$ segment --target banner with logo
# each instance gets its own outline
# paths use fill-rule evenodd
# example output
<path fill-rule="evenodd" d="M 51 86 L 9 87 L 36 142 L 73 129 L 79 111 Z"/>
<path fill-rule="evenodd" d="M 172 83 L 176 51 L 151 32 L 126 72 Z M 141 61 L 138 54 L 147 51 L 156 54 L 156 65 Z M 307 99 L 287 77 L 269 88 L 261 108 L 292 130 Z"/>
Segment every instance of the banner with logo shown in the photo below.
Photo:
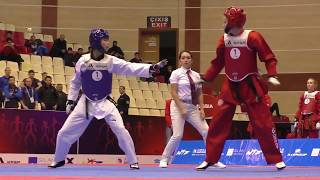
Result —
<path fill-rule="evenodd" d="M 320 166 L 320 139 L 279 139 L 280 151 L 282 154 L 285 163 L 289 166 Z M 228 140 L 225 144 L 224 149 L 221 156 L 220 161 L 228 165 L 249 165 L 253 166 L 258 165 L 266 165 L 266 162 L 262 152 L 259 144 L 257 140 Z M 172 164 L 199 164 L 205 159 L 205 155 L 206 151 L 203 141 L 183 141 L 176 152 Z"/>

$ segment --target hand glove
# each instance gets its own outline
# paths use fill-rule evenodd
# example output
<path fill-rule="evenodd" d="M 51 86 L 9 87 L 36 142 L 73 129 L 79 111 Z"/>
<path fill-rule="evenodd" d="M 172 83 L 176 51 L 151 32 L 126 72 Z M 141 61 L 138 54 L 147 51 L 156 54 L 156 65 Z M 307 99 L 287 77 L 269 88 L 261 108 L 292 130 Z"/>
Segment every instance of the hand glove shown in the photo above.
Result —
<path fill-rule="evenodd" d="M 70 100 L 68 100 L 66 104 L 66 113 L 69 114 L 74 110 L 76 103 L 74 101 Z"/>
<path fill-rule="evenodd" d="M 279 81 L 276 77 L 272 76 L 274 77 L 269 77 L 268 80 L 268 82 L 274 85 L 275 86 L 280 85 L 280 82 Z"/>
<path fill-rule="evenodd" d="M 149 69 L 150 73 L 160 72 L 158 71 L 165 66 L 166 64 L 167 66 L 168 61 L 169 60 L 165 59 L 163 60 L 162 60 L 159 62 L 150 66 L 150 71 Z"/>
<path fill-rule="evenodd" d="M 317 122 L 316 125 L 316 129 L 319 130 L 320 130 L 320 122 Z"/>

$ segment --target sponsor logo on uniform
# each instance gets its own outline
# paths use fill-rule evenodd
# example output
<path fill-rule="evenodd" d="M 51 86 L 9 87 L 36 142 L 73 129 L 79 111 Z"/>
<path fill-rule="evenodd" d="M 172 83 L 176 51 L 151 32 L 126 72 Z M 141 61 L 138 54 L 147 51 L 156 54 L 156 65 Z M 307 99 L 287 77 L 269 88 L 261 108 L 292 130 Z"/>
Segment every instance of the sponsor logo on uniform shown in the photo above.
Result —
<path fill-rule="evenodd" d="M 293 156 L 291 157 L 295 156 L 302 157 L 309 155 L 306 153 L 302 153 L 302 150 L 300 149 L 295 149 L 295 152 L 294 153 L 290 153 L 286 156 Z"/>
<path fill-rule="evenodd" d="M 312 157 L 316 156 L 320 156 L 320 148 L 313 148 L 311 154 L 311 156 L 314 156 Z"/>

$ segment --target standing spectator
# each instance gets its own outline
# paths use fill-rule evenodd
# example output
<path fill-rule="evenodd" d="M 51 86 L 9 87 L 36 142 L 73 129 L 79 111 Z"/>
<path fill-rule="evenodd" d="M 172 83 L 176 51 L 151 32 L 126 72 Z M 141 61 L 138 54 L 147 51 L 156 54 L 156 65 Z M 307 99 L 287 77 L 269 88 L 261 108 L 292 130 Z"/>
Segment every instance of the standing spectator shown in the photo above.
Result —
<path fill-rule="evenodd" d="M 22 93 L 22 98 L 20 102 L 22 106 L 23 109 L 35 109 L 36 105 L 38 102 L 38 93 L 34 87 L 32 87 L 32 80 L 31 78 L 27 78 L 25 79 L 24 80 L 24 87 L 21 89 Z"/>
<path fill-rule="evenodd" d="M 75 66 L 74 62 L 74 58 L 73 49 L 70 47 L 69 47 L 67 52 L 64 56 L 63 58 L 65 66 L 73 67 Z"/>
<path fill-rule="evenodd" d="M 37 89 L 37 90 L 42 86 L 40 80 L 39 81 L 36 77 L 35 79 L 35 74 L 34 70 L 29 70 L 28 73 L 29 78 L 32 80 L 32 87 Z"/>
<path fill-rule="evenodd" d="M 124 120 L 127 120 L 129 106 L 130 102 L 130 98 L 125 92 L 125 88 L 124 86 L 120 86 L 119 89 L 120 96 L 117 101 L 117 108 L 119 111 L 121 115 Z"/>
<path fill-rule="evenodd" d="M 50 76 L 46 76 L 45 81 L 45 85 L 41 87 L 40 88 L 38 92 L 39 96 L 39 101 L 41 105 L 41 109 L 44 110 L 56 110 L 57 106 L 57 104 L 58 94 L 56 89 L 53 85 L 52 87 L 52 77 Z"/>
<path fill-rule="evenodd" d="M 65 35 L 61 34 L 59 38 L 55 40 L 51 49 L 50 55 L 53 57 L 60 57 L 64 58 L 63 57 L 66 52 L 67 47 L 66 45 L 67 43 L 65 39 Z"/>
<path fill-rule="evenodd" d="M 63 85 L 61 84 L 57 84 L 56 89 L 58 94 L 57 105 L 57 109 L 55 110 L 60 111 L 66 111 L 66 110 L 67 94 L 63 92 Z"/>
<path fill-rule="evenodd" d="M 4 87 L 4 94 L 5 98 L 4 103 L 5 104 L 4 107 L 7 108 L 18 108 L 19 106 L 19 102 L 22 97 L 22 94 L 20 88 L 18 88 L 15 84 L 15 77 L 11 76 L 9 76 L 8 85 Z"/>
<path fill-rule="evenodd" d="M 113 45 L 109 50 L 108 48 L 107 54 L 114 55 L 117 57 L 118 55 L 119 57 L 119 58 L 123 59 L 124 55 L 123 51 L 122 50 L 118 45 L 117 47 L 117 41 L 113 41 Z"/>
<path fill-rule="evenodd" d="M 169 84 L 169 82 L 170 84 L 169 79 L 173 70 L 173 67 L 169 65 L 168 65 L 164 72 L 165 83 Z"/>
<path fill-rule="evenodd" d="M 44 72 L 40 75 L 42 75 L 41 85 L 44 86 L 45 84 L 45 79 L 48 75 L 48 73 L 46 72 Z"/>
<path fill-rule="evenodd" d="M 0 78 L 0 90 L 4 91 L 3 90 L 3 88 L 8 85 L 8 81 L 10 76 L 11 76 L 11 69 L 10 67 L 6 67 L 5 70 L 5 75 L 1 77 Z"/>
<path fill-rule="evenodd" d="M 78 49 L 74 56 L 74 66 L 83 54 L 84 54 L 83 49 L 84 48 L 78 48 Z"/>
<path fill-rule="evenodd" d="M 135 52 L 134 54 L 134 58 L 131 59 L 130 62 L 135 63 L 142 63 L 142 58 L 141 60 L 140 53 L 139 52 Z"/>

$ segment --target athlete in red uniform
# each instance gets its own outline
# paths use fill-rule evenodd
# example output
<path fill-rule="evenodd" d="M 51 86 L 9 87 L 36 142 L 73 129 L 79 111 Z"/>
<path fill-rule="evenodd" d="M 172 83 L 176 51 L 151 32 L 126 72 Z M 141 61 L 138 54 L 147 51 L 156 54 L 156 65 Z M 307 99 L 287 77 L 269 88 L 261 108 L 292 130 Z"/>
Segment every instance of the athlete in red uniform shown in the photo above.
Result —
<path fill-rule="evenodd" d="M 298 121 L 298 137 L 309 138 L 318 138 L 318 134 L 320 127 L 320 92 L 316 90 L 318 84 L 316 80 L 312 78 L 309 78 L 307 82 L 307 91 L 306 91 L 300 96 L 299 107 L 299 108 L 296 114 L 296 118 Z"/>
<path fill-rule="evenodd" d="M 271 100 L 267 93 L 267 86 L 262 80 L 258 72 L 256 55 L 259 56 L 260 61 L 264 62 L 269 76 L 268 81 L 275 86 L 281 84 L 276 78 L 277 71 L 276 70 L 277 59 L 260 33 L 249 30 L 244 30 L 243 27 L 246 21 L 246 15 L 243 9 L 236 7 L 231 7 L 226 10 L 224 14 L 226 18 L 225 23 L 225 33 L 219 40 L 216 51 L 217 57 L 211 61 L 211 67 L 208 69 L 203 78 L 206 81 L 212 81 L 225 66 L 226 77 L 222 86 L 220 96 L 216 106 L 210 126 L 206 143 L 206 158 L 204 162 L 196 168 L 199 170 L 204 170 L 213 164 L 218 162 L 224 147 L 224 143 L 228 136 L 230 131 L 235 110 L 237 105 L 241 104 L 246 106 L 248 114 L 264 155 L 268 164 L 276 164 L 277 169 L 282 169 L 286 167 L 280 152 L 276 132 L 269 109 L 271 105 Z"/>

